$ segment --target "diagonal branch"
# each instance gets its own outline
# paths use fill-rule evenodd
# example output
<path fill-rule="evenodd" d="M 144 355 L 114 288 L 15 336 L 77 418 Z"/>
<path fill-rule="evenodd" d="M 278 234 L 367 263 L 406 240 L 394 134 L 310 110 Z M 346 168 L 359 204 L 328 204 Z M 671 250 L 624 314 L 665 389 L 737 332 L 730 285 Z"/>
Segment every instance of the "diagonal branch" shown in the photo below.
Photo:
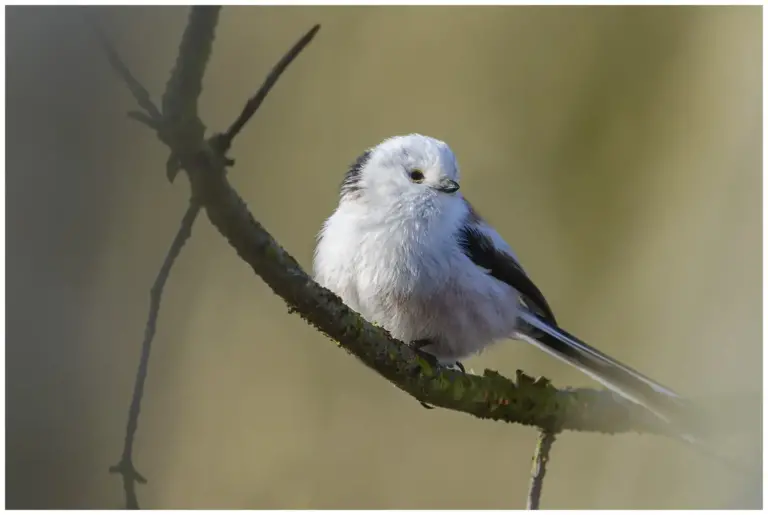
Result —
<path fill-rule="evenodd" d="M 665 429 L 641 407 L 616 400 L 611 392 L 599 390 L 557 390 L 544 378 L 534 379 L 518 370 L 515 382 L 487 369 L 482 377 L 449 370 L 432 371 L 410 347 L 394 339 L 384 330 L 369 323 L 345 305 L 339 297 L 315 282 L 250 213 L 245 203 L 228 182 L 225 174 L 224 157 L 208 146 L 196 154 L 182 156 L 182 164 L 189 174 L 193 194 L 203 205 L 210 220 L 245 262 L 288 304 L 289 308 L 402 390 L 429 404 L 467 413 L 483 418 L 513 422 L 549 429 L 556 428 L 613 433 L 637 431 L 663 433 Z"/>

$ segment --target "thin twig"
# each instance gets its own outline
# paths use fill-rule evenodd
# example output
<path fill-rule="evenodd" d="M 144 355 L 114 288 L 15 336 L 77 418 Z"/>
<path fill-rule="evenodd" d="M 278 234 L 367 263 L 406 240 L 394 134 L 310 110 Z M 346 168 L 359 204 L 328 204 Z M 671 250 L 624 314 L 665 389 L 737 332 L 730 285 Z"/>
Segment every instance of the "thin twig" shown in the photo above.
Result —
<path fill-rule="evenodd" d="M 95 22 L 87 16 L 87 22 L 103 49 L 111 66 L 127 85 L 137 103 L 147 114 L 154 124 L 161 120 L 162 116 L 159 109 L 155 106 L 151 99 L 149 92 L 143 86 L 133 75 L 120 57 L 109 39 Z M 136 118 L 135 114 L 130 114 L 131 117 Z"/>
<path fill-rule="evenodd" d="M 190 205 L 183 219 L 151 291 L 149 314 L 132 396 L 121 458 L 117 465 L 110 467 L 109 472 L 122 475 L 126 509 L 139 509 L 136 487 L 136 483 L 145 484 L 147 480 L 134 468 L 132 452 L 149 361 L 152 340 L 153 340 L 163 287 L 173 264 L 185 242 L 190 237 L 192 225 L 200 210 L 199 204 Z M 130 111 L 128 116 L 156 130 L 161 126 L 162 115 L 151 99 L 148 91 L 133 75 L 119 55 L 110 40 L 93 20 L 87 19 L 88 24 L 105 52 L 109 64 L 117 74 L 126 84 L 134 98 L 143 111 Z"/>
<path fill-rule="evenodd" d="M 531 479 L 526 509 L 531 510 L 538 510 L 540 505 L 540 500 L 542 492 L 545 474 L 551 448 L 556 438 L 556 433 L 552 431 L 541 431 L 538 436 L 537 443 L 534 455 L 531 472 Z"/>
<path fill-rule="evenodd" d="M 320 25 L 316 24 L 301 38 L 292 47 L 280 60 L 272 69 L 255 95 L 249 100 L 239 116 L 226 132 L 220 136 L 218 142 L 220 151 L 224 153 L 229 149 L 234 139 L 259 108 L 265 98 L 282 74 L 295 59 L 312 40 L 320 29 Z"/>
<path fill-rule="evenodd" d="M 132 457 L 133 447 L 148 368 L 152 342 L 155 334 L 163 290 L 173 265 L 178 257 L 186 241 L 190 238 L 193 225 L 200 211 L 200 205 L 194 202 L 190 202 L 163 263 L 151 289 L 149 312 L 141 351 L 141 355 L 134 386 L 133 394 L 130 406 L 125 438 L 120 463 L 110 468 L 110 472 L 122 474 L 126 498 L 126 508 L 131 509 L 139 509 L 138 502 L 135 491 L 135 480 L 143 484 L 147 482 L 134 468 Z"/>

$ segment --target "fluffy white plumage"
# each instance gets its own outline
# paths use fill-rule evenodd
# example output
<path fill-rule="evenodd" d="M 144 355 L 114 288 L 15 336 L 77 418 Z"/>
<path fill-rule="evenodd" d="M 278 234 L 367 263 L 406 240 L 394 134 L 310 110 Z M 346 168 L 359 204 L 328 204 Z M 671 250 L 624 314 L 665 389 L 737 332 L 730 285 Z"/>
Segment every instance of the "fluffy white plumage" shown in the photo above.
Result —
<path fill-rule="evenodd" d="M 509 285 L 489 279 L 486 271 L 474 265 L 456 243 L 456 234 L 472 215 L 460 192 L 446 193 L 434 188 L 444 179 L 458 182 L 460 178 L 458 165 L 450 148 L 443 142 L 420 135 L 408 135 L 389 139 L 371 151 L 356 180 L 355 188 L 344 193 L 337 209 L 324 225 L 316 250 L 314 264 L 316 280 L 339 295 L 347 304 L 368 319 L 387 329 L 393 336 L 406 342 L 428 339 L 434 343 L 423 349 L 445 363 L 451 363 L 479 351 L 492 342 L 512 335 L 517 321 L 519 294 Z M 414 183 L 407 173 L 419 169 L 425 176 L 421 183 Z M 497 235 L 498 244 L 511 251 Z M 496 234 L 489 226 L 486 231 Z"/>
<path fill-rule="evenodd" d="M 571 364 L 626 397 L 645 406 L 664 418 L 680 402 L 677 394 L 594 349 L 559 328 L 543 296 L 523 270 L 514 253 L 498 233 L 479 216 L 458 190 L 461 173 L 455 156 L 446 143 L 420 134 L 392 137 L 362 154 L 344 177 L 338 207 L 322 227 L 315 252 L 314 267 L 316 281 L 339 295 L 350 307 L 406 343 L 429 340 L 430 344 L 422 348 L 446 365 L 476 353 L 496 341 L 507 338 L 522 339 Z"/>

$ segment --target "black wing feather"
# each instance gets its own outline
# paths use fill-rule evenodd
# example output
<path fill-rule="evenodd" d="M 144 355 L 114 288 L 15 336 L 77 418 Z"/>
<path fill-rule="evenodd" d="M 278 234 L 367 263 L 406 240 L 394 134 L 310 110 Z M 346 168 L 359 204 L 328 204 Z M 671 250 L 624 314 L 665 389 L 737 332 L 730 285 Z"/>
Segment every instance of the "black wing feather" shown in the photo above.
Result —
<path fill-rule="evenodd" d="M 556 325 L 556 320 L 553 312 L 541 291 L 531 280 L 516 260 L 510 255 L 496 248 L 491 239 L 476 226 L 468 223 L 459 232 L 459 242 L 463 251 L 477 266 L 487 269 L 492 277 L 509 285 L 521 294 L 525 303 L 546 321 Z"/>

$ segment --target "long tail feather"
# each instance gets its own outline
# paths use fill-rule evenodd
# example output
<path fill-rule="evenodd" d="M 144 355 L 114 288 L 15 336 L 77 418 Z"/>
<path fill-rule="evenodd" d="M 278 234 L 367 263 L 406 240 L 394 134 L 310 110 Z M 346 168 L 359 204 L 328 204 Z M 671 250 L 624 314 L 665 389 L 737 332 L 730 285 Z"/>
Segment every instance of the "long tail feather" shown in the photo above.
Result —
<path fill-rule="evenodd" d="M 693 406 L 675 392 L 599 351 L 558 327 L 544 321 L 534 314 L 523 309 L 520 316 L 525 325 L 518 331 L 518 337 L 534 345 L 545 352 L 577 368 L 600 383 L 627 399 L 643 406 L 658 417 L 672 426 L 679 439 L 718 461 L 735 472 L 747 475 L 751 474 L 751 469 L 743 463 L 725 455 L 713 447 L 708 440 L 691 427 Z"/>
<path fill-rule="evenodd" d="M 521 330 L 519 336 L 549 354 L 574 366 L 597 381 L 626 398 L 645 407 L 669 423 L 677 411 L 684 407 L 686 403 L 677 393 L 629 367 L 615 360 L 563 330 L 542 320 L 534 314 L 524 310 L 520 318 L 533 330 Z"/>
<path fill-rule="evenodd" d="M 625 398 L 643 406 L 658 417 L 672 426 L 680 439 L 727 466 L 732 470 L 741 474 L 749 474 L 747 466 L 715 449 L 699 435 L 699 431 L 692 431 L 689 417 L 693 409 L 690 403 L 673 391 L 631 368 L 613 359 L 563 330 L 544 321 L 534 314 L 523 309 L 520 316 L 526 327 L 519 329 L 518 337 L 525 340 L 551 355 L 575 367 Z"/>

